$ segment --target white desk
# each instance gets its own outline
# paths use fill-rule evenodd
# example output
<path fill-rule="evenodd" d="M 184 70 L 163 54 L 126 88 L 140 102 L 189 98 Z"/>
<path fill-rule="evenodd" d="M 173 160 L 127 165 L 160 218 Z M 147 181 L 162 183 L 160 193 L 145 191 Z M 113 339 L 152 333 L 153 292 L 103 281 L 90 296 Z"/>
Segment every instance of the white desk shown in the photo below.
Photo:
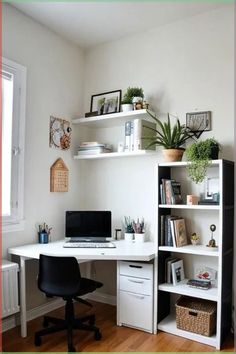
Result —
<path fill-rule="evenodd" d="M 147 262 L 153 259 L 156 261 L 156 246 L 154 242 L 136 243 L 130 243 L 123 241 L 114 241 L 116 245 L 116 248 L 108 249 L 95 249 L 67 248 L 63 248 L 64 240 L 62 241 L 53 242 L 46 244 L 34 244 L 9 248 L 8 253 L 11 255 L 15 255 L 20 257 L 20 302 L 21 324 L 21 336 L 26 338 L 27 334 L 26 302 L 26 284 L 25 265 L 25 261 L 29 259 L 39 259 L 39 254 L 44 254 L 54 256 L 75 256 L 79 261 L 100 260 L 118 260 L 141 261 Z M 154 333 L 156 331 L 156 299 L 154 302 Z M 156 288 L 156 283 L 157 276 L 154 276 L 154 289 Z M 154 290 L 154 298 L 157 298 Z"/>

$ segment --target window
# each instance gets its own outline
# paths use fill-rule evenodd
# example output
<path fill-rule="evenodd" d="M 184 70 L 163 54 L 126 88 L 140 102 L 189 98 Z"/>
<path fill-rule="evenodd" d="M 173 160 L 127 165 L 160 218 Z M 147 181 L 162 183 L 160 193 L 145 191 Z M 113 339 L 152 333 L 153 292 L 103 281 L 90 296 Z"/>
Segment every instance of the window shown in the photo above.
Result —
<path fill-rule="evenodd" d="M 2 61 L 2 143 L 2 210 L 3 232 L 8 232 L 23 229 L 23 206 L 24 184 L 24 139 L 25 117 L 25 105 L 26 83 L 26 68 L 12 61 L 3 58 Z"/>

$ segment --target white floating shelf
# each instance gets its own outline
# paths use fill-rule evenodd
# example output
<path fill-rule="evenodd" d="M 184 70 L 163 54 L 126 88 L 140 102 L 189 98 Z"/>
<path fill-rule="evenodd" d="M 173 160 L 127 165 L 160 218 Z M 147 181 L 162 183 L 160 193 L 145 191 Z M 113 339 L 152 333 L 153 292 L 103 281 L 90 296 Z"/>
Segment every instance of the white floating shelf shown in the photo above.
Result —
<path fill-rule="evenodd" d="M 215 251 L 215 249 L 209 250 L 209 248 L 207 246 L 203 245 L 187 245 L 185 246 L 179 247 L 163 246 L 159 246 L 159 251 L 165 251 L 178 253 L 189 254 L 204 256 L 209 256 L 218 257 L 219 255 L 218 247 Z"/>
<path fill-rule="evenodd" d="M 172 209 L 187 209 L 194 210 L 192 209 L 199 210 L 220 210 L 220 205 L 195 205 L 177 204 L 161 204 L 160 203 L 159 208 Z"/>
<path fill-rule="evenodd" d="M 117 152 L 107 153 L 103 153 L 91 155 L 76 155 L 75 154 L 74 159 L 79 160 L 101 159 L 118 158 L 128 157 L 145 156 L 151 156 L 156 155 L 156 151 L 144 150 L 137 150 L 139 151 L 125 152 L 121 153 Z"/>
<path fill-rule="evenodd" d="M 210 337 L 205 336 L 182 330 L 178 329 L 177 329 L 175 316 L 173 315 L 169 315 L 163 320 L 158 324 L 158 330 L 160 330 L 168 333 L 186 338 L 192 340 L 208 345 L 215 347 L 217 347 L 217 340 L 216 335 L 214 335 Z"/>
<path fill-rule="evenodd" d="M 123 124 L 127 121 L 132 120 L 139 118 L 140 119 L 144 119 L 149 121 L 154 122 L 153 120 L 148 114 L 146 109 L 143 109 L 139 110 L 135 110 L 126 112 L 122 112 L 90 117 L 85 118 L 87 117 L 72 119 L 72 123 L 75 124 L 80 124 L 86 126 L 88 126 L 94 128 L 99 128 L 110 127 L 119 125 Z M 156 114 L 151 111 L 149 111 L 153 114 Z"/>
<path fill-rule="evenodd" d="M 161 167 L 185 167 L 190 163 L 186 161 L 181 161 L 179 162 L 162 162 L 158 164 L 160 168 Z M 219 160 L 212 160 L 209 166 L 209 167 L 218 165 L 222 164 L 222 159 L 217 159 Z"/>
<path fill-rule="evenodd" d="M 218 289 L 217 287 L 213 287 L 207 290 L 200 289 L 191 287 L 186 284 L 188 280 L 187 278 L 179 283 L 175 286 L 172 284 L 165 283 L 159 285 L 158 289 L 164 291 L 171 293 L 179 294 L 198 298 L 203 299 L 214 301 L 217 301 L 218 297 Z"/>

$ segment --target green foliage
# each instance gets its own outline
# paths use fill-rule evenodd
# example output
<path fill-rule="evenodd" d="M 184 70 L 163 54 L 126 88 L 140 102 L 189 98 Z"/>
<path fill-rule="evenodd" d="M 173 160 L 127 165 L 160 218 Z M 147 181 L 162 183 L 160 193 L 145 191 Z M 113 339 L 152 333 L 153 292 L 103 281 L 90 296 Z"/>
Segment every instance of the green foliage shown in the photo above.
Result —
<path fill-rule="evenodd" d="M 133 87 L 128 87 L 122 99 L 122 104 L 132 104 L 133 97 L 139 97 L 144 98 L 143 88 Z"/>
<path fill-rule="evenodd" d="M 133 220 L 129 217 L 125 216 L 124 219 L 125 233 L 134 233 L 133 224 Z"/>
<path fill-rule="evenodd" d="M 146 147 L 148 148 L 153 145 L 159 146 L 163 146 L 166 149 L 178 149 L 182 148 L 185 142 L 189 139 L 193 137 L 194 135 L 189 129 L 189 128 L 184 125 L 181 125 L 179 120 L 178 118 L 176 122 L 172 127 L 170 119 L 170 115 L 168 113 L 168 117 L 167 122 L 162 123 L 158 118 L 149 111 L 146 112 L 152 117 L 159 127 L 161 129 L 155 129 L 148 127 L 146 128 L 153 130 L 156 134 L 156 136 L 152 138 L 144 138 L 151 140 L 150 144 Z"/>
<path fill-rule="evenodd" d="M 220 150 L 220 145 L 214 138 L 210 138 L 202 141 L 196 142 L 191 145 L 186 149 L 186 153 L 187 159 L 190 163 L 187 167 L 187 171 L 190 178 L 197 184 L 203 182 L 204 179 L 206 175 L 207 169 L 211 162 L 211 159 L 212 149 L 216 149 Z"/>

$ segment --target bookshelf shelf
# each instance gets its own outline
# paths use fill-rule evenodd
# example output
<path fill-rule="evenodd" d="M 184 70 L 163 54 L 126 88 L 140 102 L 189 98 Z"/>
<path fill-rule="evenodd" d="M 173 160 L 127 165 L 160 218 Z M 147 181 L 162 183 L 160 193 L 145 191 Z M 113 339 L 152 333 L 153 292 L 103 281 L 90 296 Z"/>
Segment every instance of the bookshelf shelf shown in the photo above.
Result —
<path fill-rule="evenodd" d="M 158 279 L 158 287 L 159 307 L 163 312 L 159 318 L 158 329 L 170 333 L 213 346 L 217 349 L 221 348 L 222 341 L 229 331 L 231 326 L 232 286 L 233 251 L 234 192 L 234 166 L 233 162 L 225 160 L 213 160 L 207 170 L 207 177 L 213 177 L 218 178 L 219 182 L 218 189 L 220 197 L 219 205 L 196 205 L 174 204 L 157 204 L 157 214 L 158 244 L 158 265 L 159 272 Z M 173 305 L 180 295 L 189 296 L 216 302 L 217 306 L 216 333 L 214 336 L 208 337 L 177 329 L 175 315 L 173 309 Z M 196 269 L 202 268 L 203 269 L 211 268 L 217 272 L 217 283 L 215 287 L 205 290 L 190 287 L 186 284 L 187 280 L 185 279 L 175 285 L 167 283 L 164 275 L 168 257 L 171 257 L 183 260 L 184 269 L 186 278 L 193 279 L 196 274 Z M 188 184 L 183 185 L 184 195 L 191 194 L 201 195 L 202 189 L 197 189 L 196 185 L 189 181 L 186 170 L 187 162 L 158 163 L 157 174 L 158 187 L 157 190 L 157 201 L 161 200 L 160 195 L 160 185 L 166 180 L 184 181 L 188 179 Z M 172 216 L 179 217 L 185 220 L 187 239 L 194 232 L 200 235 L 201 245 L 195 245 L 188 244 L 182 247 L 164 246 L 164 244 L 168 244 L 172 237 L 172 232 L 169 239 L 168 223 Z M 216 231 L 214 237 L 218 246 L 216 250 L 206 247 L 209 241 L 211 234 L 209 230 L 211 224 L 216 224 Z M 173 232 L 173 228 L 169 231 Z M 170 220 L 170 225 L 173 225 Z"/>
<path fill-rule="evenodd" d="M 188 280 L 187 278 L 179 283 L 175 286 L 173 286 L 173 284 L 164 283 L 159 285 L 158 289 L 162 291 L 189 296 L 198 298 L 203 299 L 205 299 L 213 301 L 217 301 L 218 299 L 218 289 L 217 287 L 213 287 L 207 290 L 200 289 L 191 287 L 186 284 Z"/>
<path fill-rule="evenodd" d="M 149 116 L 146 109 L 142 109 L 140 110 L 135 110 L 126 112 L 122 112 L 97 116 L 91 117 L 84 117 L 73 119 L 72 118 L 72 123 L 74 124 L 78 124 L 91 127 L 94 128 L 101 128 L 108 127 L 117 126 L 123 123 L 128 120 L 141 119 L 149 120 L 152 121 L 149 117 Z"/>
<path fill-rule="evenodd" d="M 136 157 L 145 156 L 149 156 L 156 155 L 156 153 L 155 151 L 145 150 L 136 150 L 138 151 L 127 152 L 117 153 L 119 152 L 106 153 L 102 153 L 94 155 L 78 155 L 74 156 L 74 159 L 77 160 L 88 160 L 101 159 L 118 158 L 133 157 L 138 156 Z"/>

